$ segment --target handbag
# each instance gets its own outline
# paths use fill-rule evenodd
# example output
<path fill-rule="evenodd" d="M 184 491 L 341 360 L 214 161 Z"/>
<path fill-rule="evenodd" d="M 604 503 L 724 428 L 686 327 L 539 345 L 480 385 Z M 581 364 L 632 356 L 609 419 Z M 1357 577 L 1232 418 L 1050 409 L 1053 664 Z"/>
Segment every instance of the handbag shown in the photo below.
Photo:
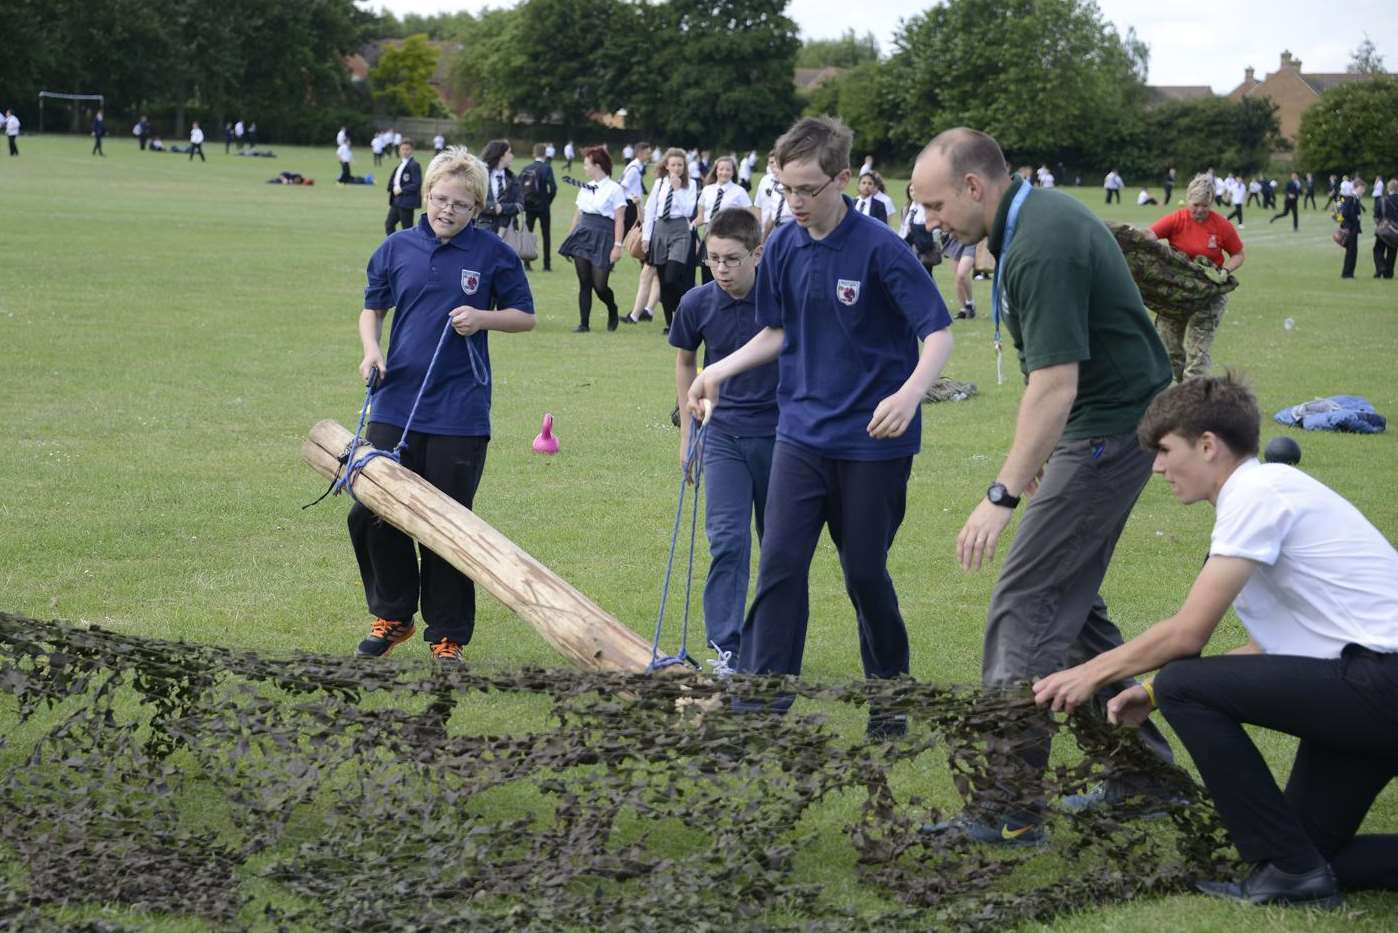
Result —
<path fill-rule="evenodd" d="M 1347 248 L 1349 244 L 1352 233 L 1348 228 L 1340 227 L 1333 232 L 1332 238 L 1336 245 L 1342 248 Z"/>
<path fill-rule="evenodd" d="M 537 239 L 534 233 L 522 228 L 517 215 L 501 230 L 501 239 L 512 248 L 522 261 L 529 262 L 537 259 L 539 255 Z"/>
<path fill-rule="evenodd" d="M 1377 224 L 1375 231 L 1375 235 L 1387 245 L 1391 248 L 1398 248 L 1398 223 L 1386 217 Z"/>
<path fill-rule="evenodd" d="M 639 262 L 644 263 L 646 254 L 642 241 L 641 225 L 639 219 L 625 235 L 623 242 L 623 251 Z"/>

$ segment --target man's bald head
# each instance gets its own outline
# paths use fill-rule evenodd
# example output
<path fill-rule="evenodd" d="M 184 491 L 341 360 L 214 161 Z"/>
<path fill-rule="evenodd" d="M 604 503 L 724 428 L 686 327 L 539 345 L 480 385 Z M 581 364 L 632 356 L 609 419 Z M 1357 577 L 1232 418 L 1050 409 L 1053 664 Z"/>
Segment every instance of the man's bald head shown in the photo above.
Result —
<path fill-rule="evenodd" d="M 975 174 L 987 182 L 995 184 L 1009 176 L 1008 166 L 998 142 L 989 134 L 966 127 L 956 127 L 942 132 L 927 145 L 919 157 L 919 162 L 930 156 L 947 168 L 951 177 L 959 185 L 964 184 L 965 175 Z"/>

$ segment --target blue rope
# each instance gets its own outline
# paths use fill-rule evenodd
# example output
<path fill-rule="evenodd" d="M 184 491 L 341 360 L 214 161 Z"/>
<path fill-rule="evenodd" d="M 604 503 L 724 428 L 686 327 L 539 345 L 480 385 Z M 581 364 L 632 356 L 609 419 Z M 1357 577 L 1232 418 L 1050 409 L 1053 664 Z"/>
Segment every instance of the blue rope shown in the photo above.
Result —
<path fill-rule="evenodd" d="M 685 459 L 681 467 L 680 486 L 668 557 L 662 584 L 659 608 L 651 648 L 651 660 L 646 669 L 647 673 L 677 665 L 687 663 L 700 670 L 700 664 L 687 652 L 687 643 L 693 578 L 699 497 L 699 486 L 703 470 L 702 458 L 703 440 L 706 424 L 692 418 L 690 438 Z M 692 483 L 695 488 L 691 512 L 691 532 L 679 654 L 672 656 L 660 654 L 660 645 L 679 534 L 683 515 L 686 487 Z"/>
<path fill-rule="evenodd" d="M 446 341 L 454 331 L 449 315 L 443 329 L 403 428 L 399 441 L 391 451 L 373 450 L 356 459 L 355 454 L 359 446 L 374 393 L 378 388 L 378 378 L 372 378 L 367 389 L 356 432 L 343 458 L 346 467 L 342 475 L 332 484 L 331 492 L 337 494 L 342 490 L 347 492 L 355 502 L 359 502 L 353 488 L 353 482 L 369 462 L 378 457 L 386 457 L 401 464 L 401 452 L 406 448 L 409 434 L 417 411 Z M 489 370 L 478 351 L 467 336 L 467 349 L 473 375 L 481 385 L 489 385 Z"/>

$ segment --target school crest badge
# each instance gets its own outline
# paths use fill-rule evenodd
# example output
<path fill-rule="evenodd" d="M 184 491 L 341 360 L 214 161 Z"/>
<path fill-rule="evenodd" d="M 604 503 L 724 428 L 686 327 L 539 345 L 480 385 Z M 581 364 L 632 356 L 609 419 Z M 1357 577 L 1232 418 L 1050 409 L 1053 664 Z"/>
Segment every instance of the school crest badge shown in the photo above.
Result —
<path fill-rule="evenodd" d="M 462 269 L 461 274 L 461 285 L 463 292 L 467 295 L 475 295 L 479 286 L 480 274 L 476 271 Z"/>
<path fill-rule="evenodd" d="M 852 306 L 858 299 L 861 286 L 861 281 L 837 279 L 836 296 L 841 303 L 847 306 Z"/>

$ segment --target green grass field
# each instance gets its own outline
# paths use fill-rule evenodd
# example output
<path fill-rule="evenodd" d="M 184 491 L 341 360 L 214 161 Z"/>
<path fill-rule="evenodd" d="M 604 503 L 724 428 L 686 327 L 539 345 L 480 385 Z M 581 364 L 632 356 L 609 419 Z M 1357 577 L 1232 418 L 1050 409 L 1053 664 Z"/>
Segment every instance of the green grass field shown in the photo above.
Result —
<path fill-rule="evenodd" d="M 138 151 L 133 140 L 110 139 L 107 159 L 90 158 L 88 141 L 61 137 L 22 137 L 20 158 L 0 161 L 0 341 L 7 353 L 7 385 L 0 402 L 0 608 L 39 617 L 89 621 L 120 632 L 233 646 L 281 656 L 299 651 L 347 655 L 369 623 L 343 521 L 347 503 L 342 497 L 302 511 L 325 484 L 299 460 L 306 429 L 322 417 L 354 426 L 362 394 L 355 321 L 363 299 L 364 263 L 382 238 L 384 178 L 358 152 L 356 173 L 377 172 L 375 187 L 337 187 L 333 149 L 276 148 L 277 160 L 228 157 L 211 144 L 207 163 Z M 670 424 L 674 360 L 657 324 L 576 336 L 576 281 L 566 260 L 532 276 L 539 326 L 533 333 L 494 337 L 494 434 L 477 513 L 637 631 L 650 633 L 674 513 L 679 433 Z M 1331 223 L 1321 211 L 1304 212 L 1299 234 L 1251 209 L 1243 236 L 1248 256 L 1214 348 L 1215 365 L 1241 368 L 1255 386 L 1264 411 L 1338 392 L 1366 395 L 1388 417 L 1398 415 L 1398 286 L 1373 279 L 1366 216 L 1358 279 L 1341 282 Z M 1021 380 L 996 386 L 990 321 L 957 322 L 955 351 L 946 373 L 981 388 L 975 400 L 925 407 L 922 452 L 915 462 L 906 519 L 890 559 L 912 642 L 912 671 L 922 681 L 975 683 L 984 615 L 996 568 L 966 574 L 954 562 L 954 537 L 1002 460 L 1010 440 Z M 1177 506 L 1162 483 L 1153 482 L 1129 522 L 1103 590 L 1116 620 L 1129 637 L 1175 609 L 1205 554 L 1212 511 Z M 1276 929 L 1390 929 L 1398 896 L 1356 895 L 1335 918 L 1258 910 L 1175 896 L 1061 918 L 1052 930 Z M 1351 499 L 1392 540 L 1398 539 L 1396 434 L 1301 436 L 1304 468 Z M 825 682 L 859 675 L 853 617 L 828 537 L 818 549 L 805 675 Z M 483 593 L 468 661 L 488 668 L 562 663 L 522 622 Z M 838 859 L 810 858 L 806 871 L 844 905 L 864 902 Z M 1398 786 L 1381 795 L 1364 829 L 1398 833 Z M 1104 218 L 1153 221 L 1163 210 L 1130 205 L 1103 208 L 1100 190 L 1079 192 Z M 529 450 L 543 413 L 552 412 L 563 453 L 543 459 Z M 634 297 L 638 267 L 628 259 L 612 278 L 625 309 Z M 554 206 L 554 248 L 572 218 L 572 188 Z M 281 169 L 304 173 L 319 183 L 310 189 L 263 183 Z M 1267 757 L 1284 774 L 1294 745 L 1265 735 Z M 858 806 L 834 807 L 827 820 L 833 853 L 841 828 Z M 1243 639 L 1236 621 L 1224 624 L 1210 651 L 1228 650 Z M 499 729 L 522 728 L 528 713 L 482 711 Z M 925 777 L 944 807 L 953 796 L 944 774 Z M 426 665 L 420 642 L 396 654 Z M 900 793 L 917 792 L 924 775 L 906 775 Z M 989 283 L 977 282 L 977 304 L 989 308 Z M 944 296 L 953 296 L 949 268 L 937 273 Z M 12 704 L 0 700 L 0 724 L 12 720 Z"/>

